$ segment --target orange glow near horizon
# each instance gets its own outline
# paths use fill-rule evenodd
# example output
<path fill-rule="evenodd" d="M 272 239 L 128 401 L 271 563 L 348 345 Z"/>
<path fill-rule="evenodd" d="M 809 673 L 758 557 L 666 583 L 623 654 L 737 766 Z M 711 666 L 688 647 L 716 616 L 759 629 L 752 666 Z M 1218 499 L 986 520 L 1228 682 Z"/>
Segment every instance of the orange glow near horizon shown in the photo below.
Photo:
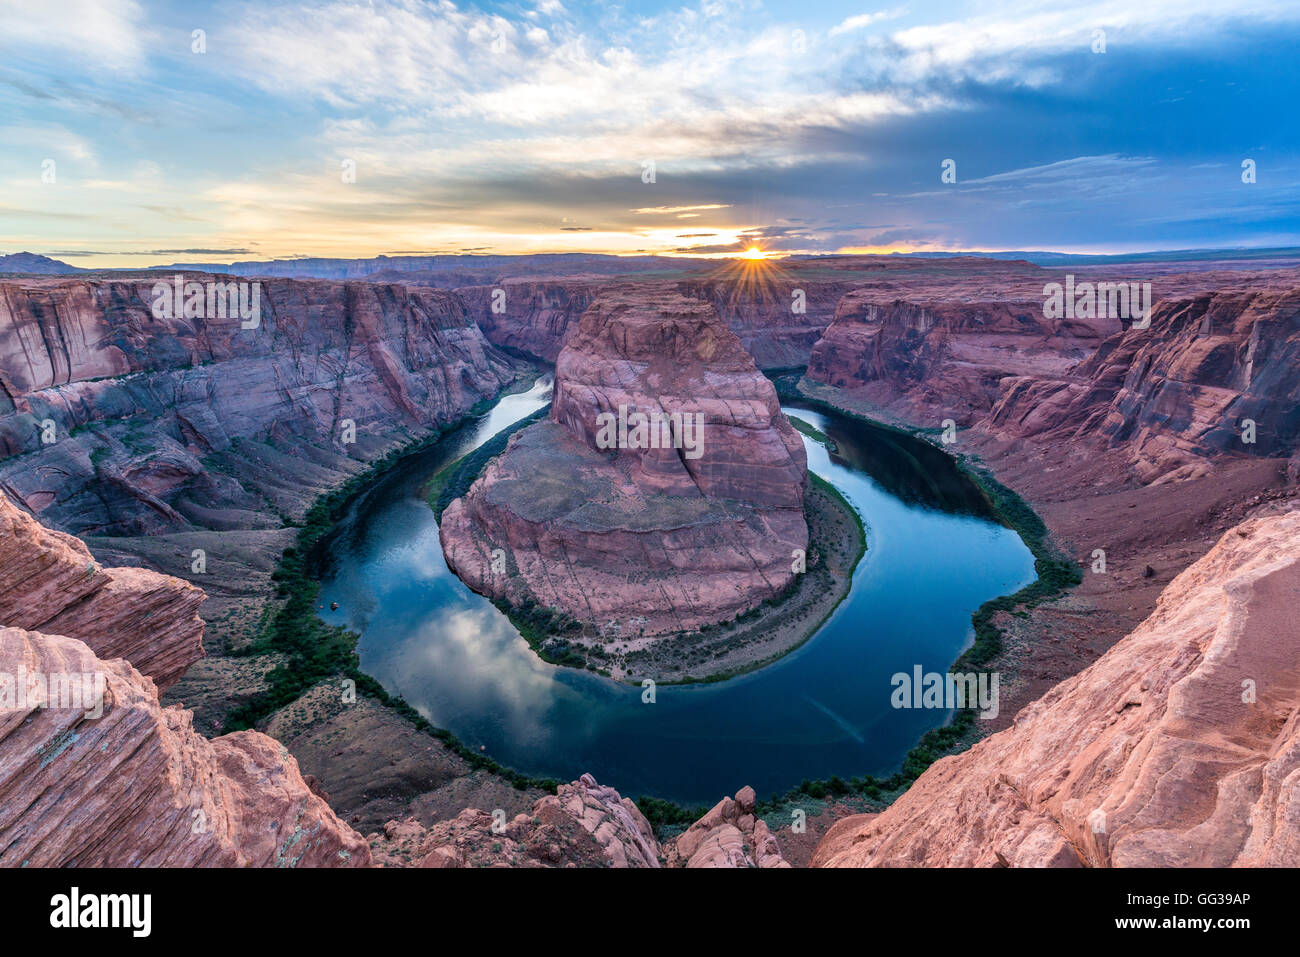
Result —
<path fill-rule="evenodd" d="M 766 259 L 767 254 L 756 246 L 752 246 L 741 254 L 741 258 L 753 261 L 758 261 Z"/>

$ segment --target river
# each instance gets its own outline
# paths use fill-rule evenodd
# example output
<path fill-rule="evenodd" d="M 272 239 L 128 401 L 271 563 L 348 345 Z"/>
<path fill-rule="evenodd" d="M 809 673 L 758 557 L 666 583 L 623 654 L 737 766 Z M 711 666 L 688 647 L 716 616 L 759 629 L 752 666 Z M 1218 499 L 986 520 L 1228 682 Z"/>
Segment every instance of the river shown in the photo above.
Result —
<path fill-rule="evenodd" d="M 325 544 L 321 598 L 341 606 L 323 619 L 358 631 L 361 667 L 439 726 L 501 763 L 527 774 L 570 780 L 586 771 L 629 796 L 651 795 L 692 804 L 709 804 L 749 783 L 763 796 L 785 791 L 805 779 L 891 774 L 924 732 L 945 722 L 948 711 L 894 709 L 890 677 L 915 668 L 943 673 L 971 640 L 970 614 L 984 601 L 1016 590 L 1034 579 L 1032 555 L 1016 534 L 991 519 L 977 490 L 946 455 L 926 443 L 834 414 L 786 407 L 831 437 L 836 453 L 805 437 L 810 469 L 836 486 L 863 517 L 869 544 L 848 596 L 813 638 L 787 657 L 756 672 L 713 685 L 660 686 L 653 704 L 642 703 L 642 689 L 540 661 L 499 610 L 468 588 L 446 568 L 432 511 L 420 496 L 421 487 L 437 470 L 549 401 L 549 375 L 525 393 L 504 397 L 488 412 L 381 477 L 356 499 Z"/>

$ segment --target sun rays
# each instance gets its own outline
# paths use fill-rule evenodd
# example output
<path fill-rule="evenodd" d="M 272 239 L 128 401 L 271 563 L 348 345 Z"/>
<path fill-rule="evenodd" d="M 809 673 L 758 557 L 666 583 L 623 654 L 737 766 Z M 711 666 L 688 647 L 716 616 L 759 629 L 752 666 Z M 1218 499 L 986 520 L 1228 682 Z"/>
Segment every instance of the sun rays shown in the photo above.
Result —
<path fill-rule="evenodd" d="M 741 307 L 789 310 L 794 299 L 797 283 L 793 275 L 781 267 L 778 261 L 768 258 L 769 253 L 754 245 L 735 258 L 727 261 L 711 274 L 710 278 L 718 282 L 718 292 L 724 297 L 720 305 L 729 310 Z"/>

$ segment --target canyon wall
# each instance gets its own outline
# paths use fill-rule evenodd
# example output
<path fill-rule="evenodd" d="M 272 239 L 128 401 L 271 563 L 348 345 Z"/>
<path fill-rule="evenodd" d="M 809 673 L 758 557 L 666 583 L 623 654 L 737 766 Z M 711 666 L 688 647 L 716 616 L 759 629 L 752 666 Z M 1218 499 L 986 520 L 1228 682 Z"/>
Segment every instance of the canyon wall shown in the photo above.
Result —
<path fill-rule="evenodd" d="M 933 264 L 925 272 L 914 267 L 872 282 L 841 297 L 832 322 L 812 349 L 807 372 L 810 381 L 850 392 L 913 422 L 938 425 L 936 418 L 952 418 L 960 425 L 970 424 L 986 414 L 999 397 L 1001 379 L 1014 375 L 1059 375 L 1092 353 L 1105 337 L 1121 328 L 1119 319 L 1045 319 L 1042 286 L 1061 277 L 1027 263 L 956 259 Z"/>
<path fill-rule="evenodd" d="M 861 411 L 932 428 L 948 417 L 1007 441 L 1060 440 L 1086 444 L 1088 439 L 1128 451 L 1136 477 L 1144 483 L 1204 475 L 1220 456 L 1290 457 L 1300 453 L 1300 388 L 1290 373 L 1300 361 L 1300 270 L 1173 273 L 1152 269 L 1149 325 L 1110 313 L 1105 295 L 1082 317 L 1047 317 L 1044 286 L 1065 281 L 1066 273 L 1016 262 L 955 259 L 886 271 L 844 294 L 833 321 L 813 348 L 803 387 L 812 395 Z M 1106 282 L 1130 283 L 1143 266 L 1092 268 L 1071 280 L 1076 290 Z M 1243 441 L 1243 422 L 1255 422 L 1254 442 Z"/>
<path fill-rule="evenodd" d="M 467 313 L 477 324 L 489 341 L 497 346 L 535 356 L 547 362 L 555 362 L 570 333 L 605 281 L 593 277 L 588 279 L 507 279 L 495 285 L 458 288 L 456 292 L 464 302 Z"/>
<path fill-rule="evenodd" d="M 135 568 L 105 568 L 95 561 L 83 543 L 74 537 L 42 526 L 0 494 L 0 623 L 22 629 L 69 636 L 81 640 L 100 658 L 127 658 L 162 689 L 172 685 L 203 653 L 201 641 L 204 626 L 197 613 L 205 597 L 200 589 L 178 579 Z"/>
<path fill-rule="evenodd" d="M 681 294 L 709 302 L 736 335 L 761 369 L 799 367 L 808 365 L 812 349 L 834 317 L 837 305 L 843 295 L 857 284 L 851 279 L 813 279 L 775 264 L 744 263 L 727 267 L 723 274 L 679 281 L 677 287 Z"/>
<path fill-rule="evenodd" d="M 476 590 L 511 603 L 554 607 L 607 637 L 631 638 L 687 631 L 729 618 L 780 592 L 792 578 L 792 551 L 808 546 L 802 502 L 807 463 L 801 440 L 781 413 L 775 391 L 709 305 L 656 287 L 623 287 L 605 291 L 588 309 L 558 360 L 551 418 L 514 435 L 505 453 L 493 460 L 464 497 L 452 503 L 442 515 L 442 545 L 450 567 Z M 694 452 L 684 431 L 682 447 L 601 448 L 599 418 L 617 418 L 620 407 L 630 413 L 680 414 L 701 420 Z"/>
<path fill-rule="evenodd" d="M 516 375 L 513 363 L 490 346 L 451 293 L 389 284 L 270 280 L 261 282 L 259 327 L 243 329 L 239 318 L 155 318 L 152 309 L 154 280 L 28 280 L 0 282 L 0 488 L 50 523 L 81 535 L 141 535 L 196 527 L 215 529 L 276 527 L 283 515 L 295 515 L 319 491 L 391 445 L 455 420 L 477 403 L 494 396 Z M 186 279 L 205 282 L 224 278 L 191 274 Z"/>
<path fill-rule="evenodd" d="M 677 280 L 666 279 L 639 283 L 643 288 L 659 287 L 660 295 L 677 293 L 709 303 L 738 338 L 760 369 L 804 366 L 808 363 L 811 350 L 833 318 L 839 298 L 858 283 L 850 277 L 831 279 L 806 278 L 773 265 L 748 263 Z M 609 277 L 579 276 L 548 279 L 528 278 L 505 279 L 493 285 L 469 286 L 455 290 L 465 303 L 467 311 L 494 345 L 555 362 L 588 306 L 601 293 L 620 284 Z"/>
<path fill-rule="evenodd" d="M 1057 866 L 1204 867 L 1300 865 L 1300 634 L 1294 626 L 1294 604 L 1300 589 L 1300 511 L 1251 519 L 1225 534 L 1215 548 L 1169 583 L 1150 618 L 1089 667 L 1020 711 L 1011 727 L 933 765 L 887 811 L 838 821 L 815 852 L 812 866 Z"/>
<path fill-rule="evenodd" d="M 1221 456 L 1288 457 L 1300 449 L 1300 285 L 1282 275 L 1276 288 L 1244 291 L 1233 289 L 1163 300 L 1154 307 L 1149 329 L 1127 329 L 1106 339 L 1094 354 L 1063 376 L 1009 377 L 988 422 L 994 434 L 1075 441 L 1097 436 L 1111 446 L 1129 447 L 1138 478 L 1145 482 L 1166 481 L 1206 474 Z"/>

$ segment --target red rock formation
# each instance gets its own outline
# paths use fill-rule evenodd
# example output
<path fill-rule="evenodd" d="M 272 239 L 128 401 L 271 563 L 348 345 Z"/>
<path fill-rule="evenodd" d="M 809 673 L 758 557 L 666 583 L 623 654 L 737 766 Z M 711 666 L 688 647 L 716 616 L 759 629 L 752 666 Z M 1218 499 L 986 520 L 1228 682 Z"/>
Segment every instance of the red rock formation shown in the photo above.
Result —
<path fill-rule="evenodd" d="M 0 624 L 81 639 L 101 658 L 127 658 L 162 689 L 174 683 L 192 663 L 202 657 L 203 624 L 197 611 L 205 596 L 201 590 L 178 579 L 135 568 L 102 568 L 91 556 L 84 544 L 74 537 L 46 528 L 13 505 L 0 493 Z"/>
<path fill-rule="evenodd" d="M 799 507 L 807 464 L 802 442 L 781 412 L 773 385 L 756 371 L 754 361 L 708 305 L 650 287 L 626 287 L 603 294 L 586 313 L 557 364 L 552 417 L 593 450 L 600 451 L 601 414 L 618 415 L 620 407 L 643 413 L 703 415 L 704 427 L 698 459 L 677 447 L 619 451 L 642 484 L 685 495 L 697 488 L 707 498 L 735 499 L 763 506 Z"/>
<path fill-rule="evenodd" d="M 444 868 L 490 866 L 519 867 L 572 867 L 659 868 L 661 850 L 650 825 L 632 801 L 620 796 L 613 788 L 600 786 L 589 774 L 579 780 L 559 787 L 557 795 L 540 798 L 528 814 L 518 814 L 510 822 L 482 810 L 467 809 L 455 818 L 426 828 L 413 820 L 389 823 L 382 834 L 370 834 L 376 861 L 382 865 Z"/>
<path fill-rule="evenodd" d="M 762 369 L 804 366 L 808 363 L 810 351 L 832 319 L 839 297 L 859 283 L 851 274 L 832 279 L 805 276 L 806 269 L 788 268 L 770 263 L 744 263 L 696 273 L 689 279 L 638 282 L 643 289 L 656 288 L 655 295 L 680 294 L 710 303 Z M 504 279 L 495 284 L 457 288 L 468 312 L 493 344 L 508 350 L 517 350 L 554 363 L 593 298 L 620 283 L 611 277 L 585 276 Z M 499 311 L 493 309 L 493 297 L 499 289 Z"/>
<path fill-rule="evenodd" d="M 197 526 L 214 529 L 267 526 L 267 512 L 296 513 L 322 486 L 332 484 L 393 444 L 454 420 L 512 380 L 516 370 L 483 337 L 451 293 L 399 285 L 262 279 L 259 326 L 245 330 L 239 318 L 154 318 L 154 280 L 31 279 L 0 282 L 0 482 L 10 494 L 49 522 L 79 534 L 139 534 Z M 355 422 L 356 442 L 347 444 L 343 424 Z M 188 281 L 230 279 L 189 273 Z"/>
<path fill-rule="evenodd" d="M 1012 726 L 983 740 L 967 752 L 936 761 L 886 812 L 837 824 L 814 854 L 813 866 L 1300 866 L 1300 634 L 1294 627 L 1295 596 L 1300 592 L 1300 511 L 1249 520 L 1226 534 L 1210 552 L 1169 583 L 1152 616 L 1091 666 L 1019 712 Z"/>
<path fill-rule="evenodd" d="M 308 789 L 293 758 L 276 741 L 256 732 L 240 732 L 209 741 L 193 731 L 189 711 L 159 705 L 155 683 L 122 659 L 104 661 L 77 639 L 0 627 L 0 803 L 0 867 L 364 866 L 370 863 L 369 846 Z M 56 675 L 89 675 L 102 691 L 102 708 L 82 698 L 71 708 L 68 698 L 18 700 L 16 679 L 40 674 L 53 685 Z"/>
<path fill-rule="evenodd" d="M 796 264 L 785 265 L 763 262 L 730 265 L 706 277 L 678 282 L 678 288 L 684 295 L 702 299 L 712 304 L 760 368 L 769 369 L 807 366 L 813 348 L 833 318 L 839 300 L 858 283 L 848 278 L 827 280 L 812 278 Z"/>
<path fill-rule="evenodd" d="M 791 865 L 783 858 L 776 840 L 764 821 L 755 816 L 755 793 L 751 787 L 744 787 L 732 798 L 725 798 L 672 842 L 667 852 L 669 865 L 690 868 L 730 868 L 734 867 L 787 868 Z"/>
<path fill-rule="evenodd" d="M 812 351 L 806 376 L 813 381 L 860 393 L 868 400 L 915 421 L 927 422 L 939 415 L 967 424 L 989 409 L 999 396 L 999 381 L 1006 376 L 1060 374 L 1092 352 L 1105 336 L 1121 329 L 1119 319 L 1045 319 L 1043 286 L 1062 277 L 1028 263 L 973 259 L 954 259 L 923 265 L 915 263 L 848 293 L 839 302 L 834 319 Z"/>
<path fill-rule="evenodd" d="M 191 712 L 159 704 L 158 688 L 172 684 L 201 653 L 202 624 L 196 613 L 204 593 L 184 582 L 140 569 L 102 569 L 75 538 L 43 527 L 0 495 L 0 866 L 335 866 L 368 864 L 369 849 L 305 783 L 293 758 L 273 738 L 247 731 L 208 741 L 193 730 Z"/>
<path fill-rule="evenodd" d="M 558 362 L 552 419 L 515 434 L 506 452 L 491 462 L 469 492 L 443 512 L 441 540 L 449 565 L 475 590 L 515 603 L 549 606 L 596 627 L 604 637 L 673 634 L 729 618 L 779 592 L 792 578 L 792 551 L 808 545 L 802 502 L 806 465 L 802 443 L 780 412 L 774 389 L 707 304 L 652 289 L 626 287 L 604 294 L 589 309 Z M 702 415 L 698 446 L 684 435 L 683 448 L 600 449 L 601 414 L 616 415 L 620 405 L 630 411 Z"/>
<path fill-rule="evenodd" d="M 1300 381 L 1294 373 L 1300 366 L 1300 285 L 1286 282 L 1283 273 L 1276 288 L 1250 291 L 1228 290 L 1160 301 L 1153 309 L 1150 329 L 1127 329 L 1107 339 L 1094 354 L 1063 377 L 1019 376 L 1003 382 L 1003 394 L 990 416 L 989 429 L 1000 436 L 1031 436 L 1071 441 L 1099 437 L 1109 445 L 1130 447 L 1138 478 L 1146 482 L 1204 475 L 1221 455 L 1289 456 L 1300 452 Z M 1254 442 L 1243 441 L 1245 420 L 1255 422 Z"/>
<path fill-rule="evenodd" d="M 1157 319 L 1190 308 L 1203 318 L 1192 304 L 1172 306 L 1178 300 L 1196 300 L 1220 290 L 1233 290 L 1222 295 L 1278 294 L 1279 287 L 1294 287 L 1296 270 L 1171 273 L 1157 263 L 1089 269 L 1072 281 L 1082 290 L 1085 282 L 1151 282 L 1153 329 L 1126 331 L 1132 320 L 1115 317 L 1047 317 L 1045 286 L 1066 281 L 1067 271 L 1002 260 L 954 259 L 937 261 L 897 261 L 881 265 L 880 279 L 866 282 L 841 298 L 834 320 L 813 348 L 806 379 L 813 387 L 830 386 L 847 394 L 851 405 L 877 408 L 912 423 L 934 425 L 939 417 L 950 417 L 963 425 L 981 424 L 996 405 L 1005 402 L 1008 386 L 1018 390 L 1016 415 L 1035 423 L 1052 419 L 1079 394 L 1100 386 L 1112 398 L 1115 382 L 1089 382 L 1086 360 L 1112 365 L 1136 361 L 1135 349 L 1118 348 L 1108 339 L 1153 343 Z M 1236 309 L 1246 323 L 1255 320 L 1243 300 L 1220 302 L 1213 324 L 1243 347 L 1245 340 L 1230 313 Z M 1212 380 L 1221 377 L 1221 353 L 1200 372 Z M 1167 407 L 1149 412 L 1148 423 L 1176 415 Z M 1187 354 L 1178 359 L 1179 373 L 1187 369 Z M 1108 372 L 1126 377 L 1128 366 Z M 1240 378 L 1241 365 L 1228 376 Z"/>
<path fill-rule="evenodd" d="M 755 818 L 754 790 L 745 787 L 733 798 L 724 798 L 715 808 L 667 846 L 660 846 L 650 825 L 633 802 L 586 774 L 573 783 L 559 786 L 557 795 L 540 798 L 528 814 L 520 814 L 508 821 L 482 810 L 467 809 L 452 820 L 439 822 L 427 828 L 414 820 L 388 822 L 383 832 L 369 835 L 376 862 L 386 866 L 453 867 L 602 867 L 625 868 L 693 867 L 789 867 L 765 823 Z"/>
<path fill-rule="evenodd" d="M 506 279 L 494 285 L 464 287 L 455 291 L 465 302 L 467 313 L 477 324 L 489 341 L 500 347 L 525 353 L 552 362 L 556 360 L 570 333 L 605 281 L 595 277 L 545 279 Z"/>

